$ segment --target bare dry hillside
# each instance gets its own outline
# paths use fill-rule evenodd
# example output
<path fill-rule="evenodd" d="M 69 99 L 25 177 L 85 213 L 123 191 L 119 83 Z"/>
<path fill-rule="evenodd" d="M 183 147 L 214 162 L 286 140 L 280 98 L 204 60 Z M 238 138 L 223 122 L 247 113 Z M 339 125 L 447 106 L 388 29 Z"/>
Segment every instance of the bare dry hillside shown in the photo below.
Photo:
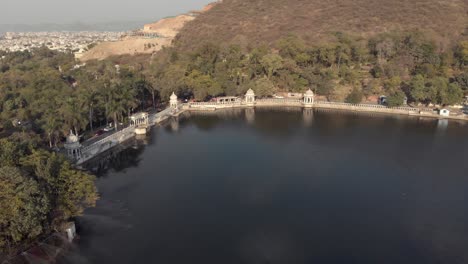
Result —
<path fill-rule="evenodd" d="M 458 37 L 468 27 L 468 1 L 464 0 L 313 0 L 225 0 L 187 24 L 176 39 L 177 45 L 184 49 L 191 49 L 204 42 L 228 43 L 239 42 L 250 44 L 260 42 L 269 44 L 290 33 L 298 35 L 308 41 L 324 41 L 332 32 L 341 31 L 365 37 L 379 33 L 393 31 L 422 30 L 439 41 L 450 41 Z"/>
<path fill-rule="evenodd" d="M 80 59 L 82 61 L 86 61 L 96 59 L 101 60 L 112 56 L 125 55 L 147 54 L 151 54 L 159 50 L 164 46 L 170 46 L 172 39 L 164 38 L 147 39 L 141 38 L 132 38 L 134 37 L 115 42 L 104 42 L 97 45 L 93 48 L 84 54 Z"/>
<path fill-rule="evenodd" d="M 175 37 L 183 26 L 189 21 L 192 21 L 195 17 L 191 15 L 180 15 L 180 16 L 162 19 L 154 23 L 145 25 L 143 31 L 143 32 L 152 33 L 156 33 L 166 37 Z"/>
<path fill-rule="evenodd" d="M 174 38 L 185 24 L 189 21 L 193 20 L 195 17 L 191 15 L 181 15 L 176 17 L 166 18 L 154 23 L 145 25 L 143 29 L 135 33 L 135 35 L 126 37 L 120 41 L 114 42 L 104 42 L 97 45 L 82 56 L 80 60 L 85 61 L 95 59 L 104 59 L 111 56 L 120 55 L 151 54 L 159 50 L 164 46 L 170 46 Z"/>

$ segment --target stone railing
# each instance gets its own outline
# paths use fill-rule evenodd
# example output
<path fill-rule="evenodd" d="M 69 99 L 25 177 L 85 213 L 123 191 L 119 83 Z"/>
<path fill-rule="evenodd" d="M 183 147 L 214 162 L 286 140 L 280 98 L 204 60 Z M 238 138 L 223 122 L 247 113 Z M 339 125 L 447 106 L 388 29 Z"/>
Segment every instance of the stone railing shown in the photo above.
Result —
<path fill-rule="evenodd" d="M 108 136 L 98 141 L 97 141 L 90 145 L 82 149 L 82 151 L 86 151 L 93 148 L 95 146 L 104 144 L 110 141 L 117 141 L 123 136 L 128 135 L 134 133 L 134 127 L 127 127 Z"/>
<path fill-rule="evenodd" d="M 239 107 L 243 105 L 244 104 L 242 100 L 237 100 L 239 101 L 227 102 L 190 102 L 183 105 L 184 109 L 201 110 L 214 110 L 224 108 L 228 108 Z"/>
<path fill-rule="evenodd" d="M 152 125 L 156 124 L 156 123 L 160 122 L 165 119 L 169 118 L 174 112 L 179 111 L 180 111 L 180 105 L 177 109 L 170 107 L 169 107 L 162 111 L 157 113 L 151 114 L 149 116 L 149 124 Z"/>
<path fill-rule="evenodd" d="M 261 106 L 269 106 L 273 105 L 278 106 L 301 106 L 304 104 L 303 103 L 302 99 L 288 98 L 266 98 L 264 99 L 260 99 L 256 100 L 256 105 Z"/>
<path fill-rule="evenodd" d="M 354 104 L 337 102 L 317 101 L 311 105 L 316 108 L 331 109 L 338 109 L 352 111 L 398 114 L 413 115 L 427 117 L 440 117 L 431 109 L 422 109 L 410 107 L 389 107 L 381 105 L 371 104 Z M 217 103 L 219 102 L 192 102 L 183 104 L 179 104 L 176 108 L 170 107 L 158 113 L 150 114 L 148 120 L 149 125 L 154 125 L 167 119 L 172 116 L 178 115 L 185 110 L 211 110 L 231 108 L 244 107 L 248 106 L 245 100 L 237 100 L 237 101 Z M 129 139 L 135 135 L 135 127 L 128 127 L 91 144 L 81 149 L 81 159 L 77 161 L 78 165 L 113 147 Z M 255 101 L 255 106 L 290 107 L 300 107 L 304 106 L 302 99 L 294 98 L 267 98 L 265 99 L 259 99 Z M 465 115 L 461 116 L 451 116 L 452 119 L 467 120 Z"/>
<path fill-rule="evenodd" d="M 407 114 L 419 114 L 420 109 L 409 107 L 389 107 L 381 105 L 367 104 L 355 104 L 336 102 L 318 101 L 314 103 L 314 107 L 323 108 L 342 109 L 356 111 L 368 111 L 388 113 Z"/>
<path fill-rule="evenodd" d="M 216 102 L 190 102 L 186 104 L 189 106 L 205 106 L 218 105 L 218 103 Z"/>
<path fill-rule="evenodd" d="M 81 158 L 75 163 L 79 164 L 83 163 L 88 160 L 105 151 L 117 145 L 122 143 L 135 135 L 135 127 L 127 127 L 108 136 L 100 140 L 93 143 L 92 144 L 81 149 Z"/>
<path fill-rule="evenodd" d="M 90 144 L 91 145 L 86 146 L 81 149 L 81 158 L 75 162 L 78 164 L 81 164 L 87 161 L 101 153 L 110 149 L 117 145 L 122 143 L 127 140 L 131 138 L 135 135 L 135 126 L 130 126 L 108 136 Z M 174 114 L 182 110 L 182 106 L 178 106 L 180 107 L 174 108 L 170 107 L 160 112 L 148 115 L 148 125 L 153 125 L 162 121 L 168 118 Z"/>

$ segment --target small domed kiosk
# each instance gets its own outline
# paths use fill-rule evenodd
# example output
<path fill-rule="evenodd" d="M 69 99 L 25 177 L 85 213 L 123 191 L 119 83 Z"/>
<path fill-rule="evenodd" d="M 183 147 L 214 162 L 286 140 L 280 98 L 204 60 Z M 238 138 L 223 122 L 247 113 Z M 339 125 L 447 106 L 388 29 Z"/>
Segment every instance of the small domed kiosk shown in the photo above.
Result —
<path fill-rule="evenodd" d="M 175 108 L 179 107 L 178 106 L 178 99 L 177 95 L 173 92 L 171 96 L 170 97 L 170 107 Z"/>
<path fill-rule="evenodd" d="M 246 92 L 245 97 L 245 101 L 247 106 L 254 106 L 255 104 L 255 94 L 253 90 L 251 89 L 250 89 Z"/>
<path fill-rule="evenodd" d="M 304 94 L 303 103 L 305 107 L 313 107 L 314 101 L 314 94 L 312 90 L 310 89 Z"/>
<path fill-rule="evenodd" d="M 66 149 L 68 157 L 73 160 L 80 160 L 82 155 L 81 150 L 82 147 L 79 141 L 79 137 L 73 133 L 74 132 L 70 130 L 70 134 L 68 136 L 64 145 L 65 150 Z"/>
<path fill-rule="evenodd" d="M 135 128 L 135 134 L 138 135 L 144 135 L 147 133 L 147 129 L 149 125 L 149 114 L 145 112 L 141 112 L 133 115 L 130 118 L 130 126 L 136 127 Z"/>

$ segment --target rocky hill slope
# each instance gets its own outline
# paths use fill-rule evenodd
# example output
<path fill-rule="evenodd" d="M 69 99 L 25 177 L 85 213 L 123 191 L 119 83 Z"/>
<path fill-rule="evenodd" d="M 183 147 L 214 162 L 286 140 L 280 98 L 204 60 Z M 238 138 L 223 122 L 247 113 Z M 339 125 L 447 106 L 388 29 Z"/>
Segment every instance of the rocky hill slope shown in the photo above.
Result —
<path fill-rule="evenodd" d="M 334 32 L 338 31 L 366 37 L 389 31 L 408 31 L 419 30 L 423 31 L 439 42 L 447 42 L 458 38 L 466 29 L 468 25 L 468 1 L 463 0 L 326 0 L 225 0 L 208 11 L 202 14 L 183 28 L 176 40 L 177 45 L 182 48 L 191 49 L 204 42 L 229 43 L 240 43 L 249 44 L 261 42 L 270 44 L 282 37 L 291 33 L 300 36 L 305 40 L 310 42 L 325 41 Z"/>
<path fill-rule="evenodd" d="M 171 45 L 174 38 L 184 26 L 188 22 L 193 20 L 201 14 L 208 11 L 212 8 L 217 5 L 217 1 L 206 6 L 201 11 L 192 11 L 188 14 L 184 14 L 177 16 L 162 19 L 156 22 L 144 25 L 143 29 L 135 31 L 129 36 L 124 37 L 121 41 L 100 43 L 90 50 L 83 54 L 80 58 L 81 61 L 86 61 L 96 59 L 101 60 L 111 56 L 145 54 L 151 54 L 160 50 L 162 47 Z"/>
<path fill-rule="evenodd" d="M 135 35 L 128 36 L 119 41 L 113 42 L 104 42 L 97 45 L 95 47 L 83 54 L 80 60 L 85 61 L 96 59 L 100 60 L 111 56 L 145 54 L 151 54 L 161 49 L 162 47 L 171 45 L 172 41 L 179 31 L 185 24 L 185 23 L 194 19 L 194 16 L 184 15 L 174 17 L 166 18 L 154 23 L 145 25 L 143 29 L 132 33 Z"/>

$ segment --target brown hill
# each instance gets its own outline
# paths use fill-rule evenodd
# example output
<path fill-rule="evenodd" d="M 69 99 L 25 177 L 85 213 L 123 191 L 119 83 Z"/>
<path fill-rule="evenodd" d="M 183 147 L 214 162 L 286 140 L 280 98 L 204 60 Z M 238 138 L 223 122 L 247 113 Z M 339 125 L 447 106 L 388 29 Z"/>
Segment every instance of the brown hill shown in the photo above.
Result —
<path fill-rule="evenodd" d="M 171 45 L 172 38 L 156 38 L 152 39 L 136 38 L 132 37 L 113 42 L 104 42 L 100 43 L 90 50 L 84 53 L 79 59 L 81 61 L 87 61 L 96 59 L 101 60 L 113 56 L 128 55 L 147 54 L 151 54 L 162 49 L 162 47 Z"/>
<path fill-rule="evenodd" d="M 180 30 L 185 24 L 185 23 L 194 19 L 194 16 L 188 15 L 179 15 L 179 16 L 162 19 L 154 23 L 144 25 L 143 32 L 148 33 L 155 33 L 160 35 L 166 37 L 172 38 L 176 36 Z"/>
<path fill-rule="evenodd" d="M 176 43 L 180 48 L 191 49 L 204 42 L 241 43 L 247 44 L 260 42 L 269 44 L 290 33 L 297 35 L 308 41 L 324 41 L 334 32 L 338 31 L 366 37 L 387 31 L 408 31 L 419 30 L 425 32 L 438 41 L 448 42 L 457 38 L 463 33 L 468 24 L 468 0 L 462 0 L 309 0 L 226 0 L 197 17 L 194 21 L 187 23 L 176 38 Z"/>
<path fill-rule="evenodd" d="M 162 19 L 155 23 L 144 25 L 143 30 L 135 31 L 133 36 L 126 37 L 119 41 L 113 42 L 104 42 L 100 43 L 90 50 L 83 54 L 80 58 L 81 61 L 86 61 L 96 59 L 98 60 L 107 58 L 111 56 L 144 54 L 151 54 L 159 50 L 165 46 L 170 46 L 174 38 L 185 23 L 194 19 L 194 17 L 189 15 L 180 15 L 174 17 Z"/>

